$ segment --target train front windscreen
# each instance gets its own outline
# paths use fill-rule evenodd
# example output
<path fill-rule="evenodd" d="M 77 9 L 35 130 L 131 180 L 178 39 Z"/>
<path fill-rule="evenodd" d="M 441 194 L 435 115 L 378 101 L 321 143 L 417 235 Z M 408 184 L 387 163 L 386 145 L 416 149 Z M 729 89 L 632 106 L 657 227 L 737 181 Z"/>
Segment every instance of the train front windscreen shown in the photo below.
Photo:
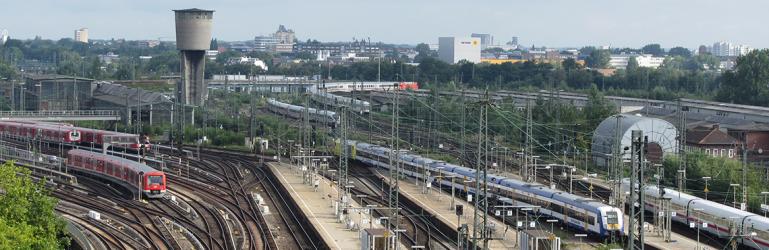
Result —
<path fill-rule="evenodd" d="M 162 182 L 163 178 L 164 177 L 155 175 L 156 176 L 150 176 L 148 177 L 148 181 L 149 185 L 153 185 L 154 184 L 158 185 L 162 185 Z"/>

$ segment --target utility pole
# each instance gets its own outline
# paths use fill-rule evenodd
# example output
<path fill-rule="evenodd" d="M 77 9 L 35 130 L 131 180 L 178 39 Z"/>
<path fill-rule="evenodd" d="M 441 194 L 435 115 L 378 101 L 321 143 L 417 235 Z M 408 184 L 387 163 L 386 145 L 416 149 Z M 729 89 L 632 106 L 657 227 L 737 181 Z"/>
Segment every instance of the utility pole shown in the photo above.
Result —
<path fill-rule="evenodd" d="M 678 191 L 679 193 L 683 192 L 686 188 L 686 149 L 686 113 L 688 110 L 688 106 L 683 106 L 681 101 L 682 100 L 678 99 L 678 103 L 679 111 L 678 109 L 679 127 L 678 131 L 679 135 L 678 148 L 679 153 L 678 186 Z"/>
<path fill-rule="evenodd" d="M 309 148 L 310 146 L 309 139 L 310 135 L 309 126 L 310 128 L 309 121 L 309 93 L 304 93 L 303 95 L 304 107 L 303 111 L 302 134 L 302 147 L 305 148 Z M 344 105 L 342 105 L 341 110 L 344 110 Z M 342 144 L 343 146 L 345 142 L 343 140 Z M 343 127 L 344 129 L 344 125 L 340 125 Z"/>
<path fill-rule="evenodd" d="M 621 127 L 621 119 L 624 117 L 621 115 L 616 115 L 615 117 L 616 119 L 614 141 L 614 146 L 612 150 L 612 159 L 611 163 L 612 167 L 610 168 L 609 175 L 613 185 L 612 194 L 612 205 L 616 207 L 620 207 L 622 203 L 621 201 L 623 196 L 621 190 L 622 172 L 623 158 L 621 153 L 622 149 L 621 142 L 622 132 L 620 131 Z"/>
<path fill-rule="evenodd" d="M 742 182 L 741 186 L 742 190 L 742 201 L 740 205 L 740 210 L 746 211 L 747 209 L 747 192 L 748 188 L 747 183 L 747 165 L 748 167 L 747 158 L 748 154 L 747 150 L 748 150 L 744 142 L 743 141 L 742 146 L 742 150 L 743 154 L 742 161 Z"/>
<path fill-rule="evenodd" d="M 373 126 L 372 122 L 372 118 L 373 108 L 373 104 L 372 100 L 373 90 L 370 90 L 368 91 L 369 95 L 369 103 L 368 122 L 368 142 L 370 143 L 374 142 L 372 140 L 372 126 Z"/>
<path fill-rule="evenodd" d="M 642 130 L 632 130 L 632 167 L 630 183 L 630 215 L 628 239 L 628 250 L 643 250 L 644 248 L 644 198 L 644 169 L 646 164 L 644 153 L 648 139 L 644 136 Z"/>
<path fill-rule="evenodd" d="M 524 170 L 525 182 L 532 182 L 536 180 L 536 166 L 533 167 L 533 173 L 529 173 L 532 172 L 530 168 L 530 160 L 533 156 L 532 137 L 532 127 L 533 123 L 532 118 L 532 112 L 530 102 L 531 101 L 527 100 L 526 107 L 527 116 L 526 121 L 525 147 L 524 157 L 525 159 Z M 534 174 L 535 178 L 533 180 L 529 177 Z"/>
<path fill-rule="evenodd" d="M 487 225 L 488 221 L 488 204 L 487 185 L 488 155 L 488 108 L 491 104 L 487 90 L 484 99 L 480 102 L 479 113 L 478 145 L 476 163 L 476 173 L 475 177 L 476 181 L 475 194 L 473 233 L 473 245 L 477 247 L 477 239 L 481 237 L 483 245 L 482 249 L 488 249 L 488 242 L 489 238 Z M 482 224 L 479 225 L 479 218 Z"/>
<path fill-rule="evenodd" d="M 399 147 L 399 101 L 398 88 L 397 83 L 393 86 L 393 102 L 391 128 L 391 151 L 389 157 L 389 162 L 390 168 L 389 175 L 390 179 L 389 188 L 389 199 L 388 206 L 391 212 L 389 219 L 391 220 L 389 231 L 394 231 L 398 229 L 399 223 L 399 215 L 398 211 L 399 203 L 399 174 L 400 170 Z M 396 249 L 399 249 L 398 239 L 399 233 L 395 232 Z"/>
<path fill-rule="evenodd" d="M 462 91 L 461 102 L 462 100 L 461 108 L 462 106 L 461 117 L 461 141 L 461 147 L 460 158 L 463 163 L 467 161 L 466 154 L 466 140 L 465 136 L 466 128 L 466 108 L 465 91 L 463 87 Z"/>
<path fill-rule="evenodd" d="M 669 202 L 670 204 L 670 199 L 664 197 L 665 192 L 662 181 L 664 178 L 664 168 L 662 164 L 653 164 L 657 169 L 657 178 L 658 200 L 657 210 L 655 214 L 656 222 L 657 225 L 656 230 L 659 236 L 662 236 L 666 243 L 670 241 L 670 209 Z"/>
<path fill-rule="evenodd" d="M 348 200 L 347 199 L 348 195 L 346 186 L 348 185 L 348 160 L 349 156 L 347 143 L 348 121 L 346 108 L 343 104 L 340 108 L 340 142 L 341 148 L 339 164 L 338 169 L 339 175 L 339 181 L 338 185 L 341 189 L 340 196 L 341 202 L 346 208 Z M 306 147 L 305 150 L 309 150 Z"/>

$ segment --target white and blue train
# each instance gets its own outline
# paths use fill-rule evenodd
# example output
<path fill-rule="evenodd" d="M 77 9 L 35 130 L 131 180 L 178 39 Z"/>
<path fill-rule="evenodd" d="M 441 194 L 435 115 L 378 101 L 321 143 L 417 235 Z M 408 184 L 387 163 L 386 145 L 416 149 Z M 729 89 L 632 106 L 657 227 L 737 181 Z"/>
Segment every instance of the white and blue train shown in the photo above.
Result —
<path fill-rule="evenodd" d="M 541 184 L 527 183 L 518 180 L 491 174 L 487 174 L 487 183 L 490 194 L 489 198 L 497 198 L 499 202 L 512 203 L 507 205 L 532 205 L 541 207 L 536 211 L 541 215 L 554 218 L 574 228 L 601 237 L 607 237 L 613 234 L 617 236 L 624 235 L 623 213 L 621 209 L 604 204 L 600 202 L 549 188 Z M 431 177 L 431 173 L 438 173 L 442 175 L 452 175 L 463 178 L 463 182 L 445 179 L 440 181 L 442 186 L 459 188 L 470 194 L 474 193 L 476 170 L 428 158 L 403 151 L 397 155 L 402 166 L 402 174 L 415 178 L 423 179 L 426 177 L 430 180 L 437 183 L 438 179 Z M 368 165 L 389 169 L 389 155 L 394 152 L 388 148 L 366 143 L 348 140 L 346 146 L 351 148 L 351 157 Z"/>

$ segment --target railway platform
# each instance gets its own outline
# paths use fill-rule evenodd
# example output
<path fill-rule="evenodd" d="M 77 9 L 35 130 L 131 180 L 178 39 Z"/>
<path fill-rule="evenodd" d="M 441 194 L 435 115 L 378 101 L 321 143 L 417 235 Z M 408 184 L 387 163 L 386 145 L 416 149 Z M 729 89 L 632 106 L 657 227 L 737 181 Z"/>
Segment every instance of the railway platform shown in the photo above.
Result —
<path fill-rule="evenodd" d="M 352 229 L 348 229 L 348 226 L 340 222 L 335 214 L 333 202 L 338 199 L 337 189 L 331 186 L 331 182 L 325 178 L 318 178 L 319 182 L 317 192 L 313 186 L 303 183 L 302 174 L 298 167 L 284 163 L 273 162 L 267 164 L 271 170 L 276 176 L 281 184 L 284 185 L 289 192 L 292 199 L 294 199 L 311 222 L 313 227 L 320 233 L 327 245 L 333 249 L 361 249 L 360 234 L 360 229 L 369 227 L 378 228 L 382 227 L 376 223 L 369 223 L 366 215 L 355 212 L 351 212 L 347 215 L 357 226 Z M 356 207 L 360 206 L 352 198 L 351 206 Z M 409 249 L 402 245 L 401 245 L 401 249 Z"/>
<path fill-rule="evenodd" d="M 455 198 L 456 205 L 463 205 L 463 215 L 459 217 L 460 223 L 457 222 L 457 216 L 452 206 L 452 195 L 443 193 L 434 188 L 427 193 L 423 193 L 423 186 L 419 186 L 414 183 L 413 179 L 406 179 L 399 182 L 400 194 L 415 202 L 428 212 L 434 215 L 439 219 L 448 225 L 454 228 L 458 228 L 460 224 L 467 224 L 472 225 L 474 209 L 469 203 L 458 198 Z M 517 236 L 515 228 L 511 227 L 507 228 L 503 222 L 490 216 L 489 219 L 496 230 L 493 236 L 494 239 L 489 241 L 489 249 L 517 249 Z M 384 178 L 386 182 L 390 178 L 376 170 L 377 178 Z M 472 227 L 469 226 L 469 235 L 472 235 Z"/>
<path fill-rule="evenodd" d="M 645 243 L 648 245 L 658 249 L 696 249 L 699 244 L 700 249 L 718 249 L 703 243 L 698 244 L 697 241 L 682 235 L 675 232 L 671 232 L 670 237 L 670 241 L 665 241 L 665 239 L 654 231 L 654 225 L 650 224 L 646 226 L 647 230 L 645 233 Z M 611 189 L 611 183 L 601 178 L 591 178 L 588 185 L 591 184 L 597 187 L 607 189 Z M 500 173 L 495 173 L 506 177 L 521 180 L 520 176 L 510 172 L 504 172 Z M 575 182 L 578 180 L 583 182 L 587 182 L 582 177 L 575 175 Z M 625 232 L 628 232 L 628 223 L 625 223 Z M 626 214 L 625 218 L 625 222 L 629 222 L 629 218 Z M 647 224 L 650 220 L 654 220 L 651 218 L 647 218 Z"/>

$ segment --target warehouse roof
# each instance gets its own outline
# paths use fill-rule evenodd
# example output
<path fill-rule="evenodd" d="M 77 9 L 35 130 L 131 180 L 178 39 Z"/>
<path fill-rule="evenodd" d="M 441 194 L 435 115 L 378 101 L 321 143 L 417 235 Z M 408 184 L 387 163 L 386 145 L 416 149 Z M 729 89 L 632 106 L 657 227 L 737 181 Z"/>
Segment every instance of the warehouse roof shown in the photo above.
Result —
<path fill-rule="evenodd" d="M 128 102 L 128 106 L 147 105 L 161 103 L 170 103 L 171 99 L 166 95 L 159 93 L 136 88 L 130 88 L 123 85 L 115 84 L 107 82 L 99 82 L 93 94 L 94 98 L 100 100 L 112 103 L 118 105 L 125 106 Z"/>

